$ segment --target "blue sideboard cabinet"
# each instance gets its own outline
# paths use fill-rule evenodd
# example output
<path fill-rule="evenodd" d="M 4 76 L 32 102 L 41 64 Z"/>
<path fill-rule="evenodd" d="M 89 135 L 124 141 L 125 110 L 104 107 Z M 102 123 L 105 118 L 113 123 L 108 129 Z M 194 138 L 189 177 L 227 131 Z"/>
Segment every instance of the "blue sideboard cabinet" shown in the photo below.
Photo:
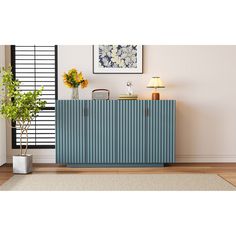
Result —
<path fill-rule="evenodd" d="M 166 163 L 175 163 L 175 132 L 176 102 L 173 100 L 161 100 L 157 101 L 147 100 L 125 100 L 121 101 L 117 100 L 58 100 L 56 103 L 56 163 L 61 164 L 81 166 L 92 166 L 90 167 L 104 166 L 162 166 Z"/>

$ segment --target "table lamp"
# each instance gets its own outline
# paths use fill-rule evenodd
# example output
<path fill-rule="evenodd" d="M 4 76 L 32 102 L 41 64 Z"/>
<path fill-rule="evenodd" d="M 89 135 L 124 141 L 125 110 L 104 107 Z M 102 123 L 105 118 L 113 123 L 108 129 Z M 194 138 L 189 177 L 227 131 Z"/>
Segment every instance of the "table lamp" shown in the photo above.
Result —
<path fill-rule="evenodd" d="M 154 88 L 154 90 L 152 94 L 152 100 L 160 100 L 160 95 L 157 91 L 157 88 L 165 88 L 165 87 L 163 83 L 160 78 L 161 77 L 152 77 L 152 78 L 149 82 L 147 86 L 147 88 Z"/>

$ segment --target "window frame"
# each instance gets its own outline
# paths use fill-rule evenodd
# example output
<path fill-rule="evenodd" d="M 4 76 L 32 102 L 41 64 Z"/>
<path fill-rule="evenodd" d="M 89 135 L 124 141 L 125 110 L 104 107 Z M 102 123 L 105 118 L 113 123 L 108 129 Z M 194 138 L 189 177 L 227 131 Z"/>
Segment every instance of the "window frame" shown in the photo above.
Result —
<path fill-rule="evenodd" d="M 55 101 L 58 100 L 58 46 L 56 45 L 54 45 L 55 51 Z M 11 45 L 11 64 L 13 76 L 14 81 L 15 79 L 15 45 Z M 55 145 L 28 145 L 28 149 L 55 149 Z M 16 140 L 16 128 L 15 128 L 11 128 L 12 132 L 12 149 L 20 149 L 20 145 L 17 145 Z M 49 107 L 47 108 L 42 109 L 44 110 L 54 110 L 57 108 L 55 107 Z M 14 127 L 15 125 L 14 121 L 13 123 L 12 121 L 12 126 Z M 55 112 L 55 123 L 56 121 L 56 110 Z M 56 134 L 56 126 L 55 128 L 55 136 Z M 26 145 L 23 145 L 23 149 L 24 147 Z"/>

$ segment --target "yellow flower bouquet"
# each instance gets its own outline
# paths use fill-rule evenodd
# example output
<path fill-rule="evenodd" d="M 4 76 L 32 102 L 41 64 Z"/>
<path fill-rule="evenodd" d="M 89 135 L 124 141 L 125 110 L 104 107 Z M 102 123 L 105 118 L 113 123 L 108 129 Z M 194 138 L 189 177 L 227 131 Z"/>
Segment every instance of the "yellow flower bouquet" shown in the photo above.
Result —
<path fill-rule="evenodd" d="M 64 73 L 63 77 L 64 83 L 67 87 L 72 88 L 79 88 L 77 87 L 81 86 L 81 88 L 86 88 L 88 85 L 88 80 L 84 79 L 82 72 L 78 72 L 77 69 L 73 68 L 72 69 L 67 72 L 69 73 Z"/>

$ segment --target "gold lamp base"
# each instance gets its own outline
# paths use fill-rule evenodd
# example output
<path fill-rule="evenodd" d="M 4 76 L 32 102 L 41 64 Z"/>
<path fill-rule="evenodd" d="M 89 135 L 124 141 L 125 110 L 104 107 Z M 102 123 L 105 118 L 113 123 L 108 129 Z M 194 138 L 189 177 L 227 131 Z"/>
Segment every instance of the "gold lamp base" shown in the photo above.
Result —
<path fill-rule="evenodd" d="M 160 100 L 160 94 L 156 92 L 153 92 L 152 95 L 152 100 Z"/>

